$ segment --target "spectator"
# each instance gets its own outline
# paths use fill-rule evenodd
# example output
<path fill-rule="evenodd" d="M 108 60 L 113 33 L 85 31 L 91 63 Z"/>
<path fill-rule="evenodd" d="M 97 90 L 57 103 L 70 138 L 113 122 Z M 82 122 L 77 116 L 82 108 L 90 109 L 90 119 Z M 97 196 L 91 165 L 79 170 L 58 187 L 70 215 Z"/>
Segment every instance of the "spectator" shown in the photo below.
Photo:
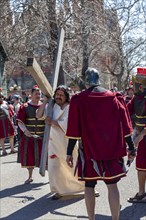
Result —
<path fill-rule="evenodd" d="M 14 94 L 12 98 L 14 111 L 15 113 L 13 117 L 14 123 L 15 134 L 14 139 L 14 146 L 17 142 L 17 140 L 18 142 L 20 138 L 18 125 L 17 125 L 16 121 L 16 117 L 19 109 L 21 105 L 20 100 L 20 96 L 16 94 Z"/>
<path fill-rule="evenodd" d="M 15 153 L 18 151 L 14 150 L 14 127 L 13 123 L 12 118 L 14 114 L 13 110 L 12 109 L 8 104 L 5 100 L 4 102 L 4 97 L 2 92 L 0 92 L 0 129 L 0 143 L 2 147 L 2 156 L 7 155 L 7 152 L 5 148 L 5 138 L 9 137 L 10 146 L 11 150 L 10 153 Z"/>
<path fill-rule="evenodd" d="M 129 87 L 126 92 L 127 92 L 126 97 L 125 95 L 125 100 L 126 104 L 133 98 L 134 94 L 134 89 L 131 87 Z"/>

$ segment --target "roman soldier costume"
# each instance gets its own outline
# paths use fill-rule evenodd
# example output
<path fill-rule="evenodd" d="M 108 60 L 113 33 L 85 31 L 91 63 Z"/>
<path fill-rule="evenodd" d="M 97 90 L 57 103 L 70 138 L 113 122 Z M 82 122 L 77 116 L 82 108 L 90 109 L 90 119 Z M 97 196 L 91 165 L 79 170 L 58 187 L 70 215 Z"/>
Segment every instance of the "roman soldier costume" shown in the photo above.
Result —
<path fill-rule="evenodd" d="M 12 118 L 14 114 L 13 110 L 10 107 L 7 103 L 8 102 L 3 101 L 3 95 L 0 91 L 0 97 L 2 98 L 0 102 L 0 138 L 5 138 L 10 136 L 14 136 L 14 128 L 12 122 Z"/>
<path fill-rule="evenodd" d="M 146 68 L 137 68 L 137 75 L 135 76 L 133 76 L 133 84 L 135 88 L 135 95 L 133 99 L 128 103 L 128 107 L 130 114 L 130 115 L 135 114 L 134 123 L 135 121 L 135 127 L 134 138 L 138 136 L 143 130 L 144 129 L 146 129 Z M 146 171 L 146 134 L 139 144 L 137 153 L 136 162 L 136 168 L 137 170 Z M 144 90 L 142 93 L 139 89 L 140 85 L 142 85 L 144 89 Z"/>
<path fill-rule="evenodd" d="M 21 147 L 21 156 L 20 160 L 22 165 L 22 167 L 27 167 L 27 168 L 31 167 L 35 167 L 35 166 L 39 167 L 41 154 L 42 146 L 42 142 L 44 131 L 45 125 L 44 118 L 38 119 L 36 117 L 36 111 L 39 107 L 41 105 L 34 105 L 28 102 L 29 103 L 26 103 L 22 104 L 18 112 L 17 119 L 17 121 L 19 121 L 25 124 L 26 128 L 29 130 L 32 135 L 32 137 L 28 137 L 23 133 L 24 134 L 21 133 L 20 147 Z"/>
<path fill-rule="evenodd" d="M 132 127 L 129 114 L 123 98 L 119 93 L 114 93 L 105 89 L 101 87 L 98 79 L 99 77 L 97 72 L 94 68 L 86 72 L 86 85 L 93 85 L 90 88 L 72 97 L 70 105 L 68 122 L 68 126 L 66 135 L 71 139 L 82 139 L 82 146 L 79 150 L 78 173 L 79 180 L 83 180 L 87 181 L 92 180 L 103 180 L 107 182 L 107 183 L 112 180 L 117 181 L 122 177 L 126 175 L 121 166 L 119 162 L 119 158 L 127 155 L 125 138 L 131 135 L 132 131 Z M 71 145 L 68 145 L 67 155 L 71 155 L 72 153 Z"/>

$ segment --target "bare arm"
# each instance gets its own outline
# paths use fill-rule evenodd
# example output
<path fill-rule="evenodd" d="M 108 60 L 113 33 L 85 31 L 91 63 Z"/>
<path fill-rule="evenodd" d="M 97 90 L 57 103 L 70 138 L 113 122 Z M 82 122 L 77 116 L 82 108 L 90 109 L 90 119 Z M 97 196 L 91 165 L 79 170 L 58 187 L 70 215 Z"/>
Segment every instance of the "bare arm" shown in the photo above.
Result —
<path fill-rule="evenodd" d="M 31 137 L 32 136 L 28 129 L 26 128 L 25 124 L 19 121 L 18 120 L 18 125 L 21 130 L 26 136 Z"/>
<path fill-rule="evenodd" d="M 45 107 L 48 102 L 48 99 L 45 95 L 44 97 L 43 104 L 37 109 L 36 114 L 36 118 L 40 118 L 44 116 L 45 108 Z"/>
<path fill-rule="evenodd" d="M 143 140 L 143 139 L 146 134 L 146 129 L 143 129 L 139 135 L 135 138 L 134 143 L 135 147 L 137 148 L 141 140 Z"/>

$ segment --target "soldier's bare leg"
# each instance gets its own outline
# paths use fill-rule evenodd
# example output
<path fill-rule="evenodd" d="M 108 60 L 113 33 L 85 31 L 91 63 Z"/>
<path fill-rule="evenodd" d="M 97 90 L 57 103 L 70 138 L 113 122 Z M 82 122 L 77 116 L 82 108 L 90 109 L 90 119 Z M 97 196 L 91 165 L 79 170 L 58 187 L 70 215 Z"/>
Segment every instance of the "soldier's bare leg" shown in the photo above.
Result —
<path fill-rule="evenodd" d="M 2 152 L 3 150 L 2 155 L 7 155 L 7 153 L 5 149 L 5 138 L 1 138 L 0 140 L 0 144 L 2 148 Z"/>
<path fill-rule="evenodd" d="M 137 173 L 138 177 L 139 188 L 139 192 L 138 195 L 143 195 L 145 192 L 146 176 L 146 172 L 142 171 L 138 171 Z"/>
<path fill-rule="evenodd" d="M 14 136 L 10 136 L 9 139 L 11 151 L 11 153 L 15 153 L 14 146 Z"/>
<path fill-rule="evenodd" d="M 86 207 L 89 219 L 90 220 L 95 220 L 95 193 L 94 188 L 90 187 L 85 187 L 85 199 Z"/>
<path fill-rule="evenodd" d="M 32 177 L 33 171 L 34 168 L 27 168 L 29 176 L 27 180 L 24 182 L 27 184 L 32 183 L 30 182 L 34 182 L 33 181 Z"/>
<path fill-rule="evenodd" d="M 108 198 L 111 212 L 112 216 L 112 220 L 119 220 L 120 206 L 120 197 L 118 188 L 116 183 L 114 184 L 107 184 L 108 192 Z"/>

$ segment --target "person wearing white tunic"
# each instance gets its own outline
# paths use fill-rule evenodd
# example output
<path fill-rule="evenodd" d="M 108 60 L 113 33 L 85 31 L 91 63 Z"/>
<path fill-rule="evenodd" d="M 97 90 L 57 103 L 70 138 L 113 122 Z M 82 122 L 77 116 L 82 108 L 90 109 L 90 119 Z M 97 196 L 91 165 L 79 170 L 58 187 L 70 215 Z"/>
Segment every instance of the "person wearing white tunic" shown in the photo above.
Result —
<path fill-rule="evenodd" d="M 65 136 L 67 127 L 68 116 L 69 104 L 69 94 L 65 86 L 59 86 L 56 90 L 54 96 L 54 101 L 55 103 L 53 107 L 53 115 L 51 119 L 48 115 L 45 122 L 51 125 L 50 130 L 50 134 L 48 144 L 48 170 L 51 192 L 56 194 L 51 198 L 54 199 L 58 199 L 62 196 L 75 194 L 84 191 L 84 183 L 79 181 L 78 180 L 77 176 L 74 176 L 74 171 L 67 165 L 66 160 L 66 154 L 68 142 L 68 140 Z M 45 97 L 43 105 L 37 110 L 36 117 L 38 118 L 43 116 L 45 110 L 46 104 L 48 100 Z M 74 161 L 78 160 L 77 159 L 77 148 L 76 146 L 76 150 L 74 153 Z"/>

